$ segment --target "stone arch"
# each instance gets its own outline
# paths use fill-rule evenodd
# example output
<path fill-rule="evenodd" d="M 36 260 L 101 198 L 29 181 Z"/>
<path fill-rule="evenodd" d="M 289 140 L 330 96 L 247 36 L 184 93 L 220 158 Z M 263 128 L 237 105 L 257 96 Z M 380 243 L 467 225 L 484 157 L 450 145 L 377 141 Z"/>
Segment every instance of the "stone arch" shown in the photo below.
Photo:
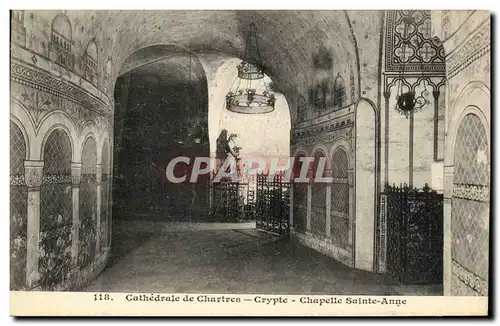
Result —
<path fill-rule="evenodd" d="M 482 112 L 476 107 L 467 107 L 464 111 L 458 125 L 454 141 L 453 156 L 454 171 L 453 178 L 451 208 L 451 261 L 452 283 L 457 283 L 457 278 L 461 282 L 451 288 L 453 295 L 488 295 L 489 256 L 490 184 L 490 146 L 488 136 L 489 126 L 484 124 L 478 113 Z"/>
<path fill-rule="evenodd" d="M 46 115 L 40 122 L 36 130 L 38 140 L 39 148 L 37 148 L 37 158 L 32 155 L 32 159 L 39 160 L 44 160 L 43 152 L 47 138 L 52 131 L 56 129 L 63 129 L 67 134 L 71 143 L 72 157 L 73 162 L 80 162 L 80 144 L 77 131 L 76 126 L 70 116 L 63 111 L 55 110 Z"/>
<path fill-rule="evenodd" d="M 86 79 L 93 83 L 96 83 L 98 76 L 98 53 L 96 44 L 95 39 L 91 39 L 87 45 L 87 47 L 84 56 L 85 71 L 85 75 Z"/>
<path fill-rule="evenodd" d="M 346 102 L 346 87 L 345 82 L 342 76 L 341 76 L 339 72 L 338 74 L 334 81 L 333 91 L 334 105 L 335 106 L 340 108 L 343 107 Z"/>
<path fill-rule="evenodd" d="M 325 166 L 324 171 L 330 171 L 331 169 L 331 164 L 328 153 L 329 153 L 328 149 L 325 143 L 323 142 L 317 142 L 319 143 L 315 144 L 311 151 L 313 158 L 317 153 L 321 153 L 322 156 L 326 158 Z"/>
<path fill-rule="evenodd" d="M 10 113 L 10 118 L 20 129 L 23 134 L 27 144 L 26 153 L 26 159 L 36 159 L 40 156 L 38 154 L 37 143 L 37 138 L 34 126 L 35 125 L 31 115 L 22 103 L 15 99 L 11 98 Z"/>
<path fill-rule="evenodd" d="M 49 53 L 49 57 L 54 61 L 64 66 L 71 68 L 73 67 L 72 44 L 72 27 L 70 22 L 67 16 L 62 13 L 58 13 L 55 17 L 52 22 L 51 35 Z"/>
<path fill-rule="evenodd" d="M 380 142 L 380 124 L 377 107 L 369 98 L 362 98 L 358 103 L 356 107 L 356 131 L 353 158 L 353 189 L 352 215 L 353 248 L 354 264 L 356 268 L 372 271 L 375 270 L 374 262 L 377 258 L 376 237 L 378 230 L 376 223 L 376 217 L 378 213 L 380 166 L 380 150 L 378 145 Z"/>
<path fill-rule="evenodd" d="M 336 150 L 340 147 L 342 147 L 346 152 L 348 159 L 349 166 L 348 167 L 349 169 L 353 169 L 355 164 L 353 152 L 351 143 L 348 138 L 342 136 L 337 138 L 336 137 L 335 141 L 331 147 L 331 149 L 327 152 L 329 158 L 333 157 L 334 154 Z M 330 167 L 333 168 L 332 162 L 330 162 Z"/>
<path fill-rule="evenodd" d="M 59 13 L 53 18 L 51 29 L 52 27 L 52 32 L 55 32 L 64 37 L 71 42 L 72 38 L 72 29 L 70 21 L 68 17 L 63 13 Z"/>
<path fill-rule="evenodd" d="M 97 62 L 98 60 L 98 56 L 97 45 L 95 41 L 95 39 L 91 39 L 88 43 L 87 46 L 86 51 L 85 53 L 92 59 Z"/>
<path fill-rule="evenodd" d="M 471 113 L 475 113 L 481 120 L 484 126 L 489 129 L 491 119 L 490 106 L 491 97 L 489 87 L 481 82 L 475 81 L 467 84 L 462 90 L 453 103 L 450 103 L 450 109 L 452 114 L 447 125 L 448 137 L 446 137 L 445 146 L 445 165 L 453 165 L 453 150 L 458 129 L 458 125 L 466 114 Z M 490 135 L 491 134 L 487 133 L 488 139 L 488 144 L 491 144 Z"/>
<path fill-rule="evenodd" d="M 80 130 L 78 135 L 79 139 L 78 140 L 80 152 L 81 152 L 79 157 L 81 158 L 81 154 L 83 150 L 83 146 L 88 138 L 89 137 L 93 137 L 96 143 L 96 148 L 101 148 L 102 144 L 101 134 L 98 131 L 98 130 L 97 126 L 95 122 L 91 120 L 88 120 L 83 126 Z M 97 157 L 97 164 L 100 164 L 100 153 L 98 153 L 96 157 Z"/>
<path fill-rule="evenodd" d="M 111 140 L 110 139 L 109 131 L 108 127 L 104 127 L 104 128 L 100 133 L 96 133 L 98 140 L 98 145 L 97 143 L 98 148 L 102 149 L 105 143 L 108 143 L 108 150 L 111 150 L 112 148 L 110 144 Z M 102 160 L 102 150 L 98 151 L 97 162 L 97 164 L 101 164 Z M 108 153 L 110 156 L 112 153 L 111 154 Z"/>
<path fill-rule="evenodd" d="M 40 286 L 45 290 L 51 290 L 62 284 L 67 278 L 71 267 L 72 259 L 72 237 L 73 215 L 72 186 L 71 162 L 72 154 L 71 138 L 66 128 L 62 128 L 58 125 L 53 125 L 48 131 L 42 147 L 44 164 L 43 169 L 43 175 L 40 193 L 40 241 L 39 262 Z"/>

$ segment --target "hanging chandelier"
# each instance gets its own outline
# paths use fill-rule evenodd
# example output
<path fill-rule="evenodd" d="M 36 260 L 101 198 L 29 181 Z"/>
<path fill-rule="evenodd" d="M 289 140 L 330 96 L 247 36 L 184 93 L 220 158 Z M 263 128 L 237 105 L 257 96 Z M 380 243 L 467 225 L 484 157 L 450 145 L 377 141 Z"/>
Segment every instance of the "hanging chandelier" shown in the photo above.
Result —
<path fill-rule="evenodd" d="M 407 16 L 403 18 L 404 29 L 403 30 L 402 53 L 402 68 L 400 74 L 399 81 L 399 85 L 397 90 L 395 110 L 401 114 L 408 118 L 410 112 L 418 110 L 431 103 L 428 99 L 429 93 L 427 89 L 426 83 L 424 78 L 424 89 L 417 96 L 416 92 L 411 90 L 403 93 L 403 87 L 404 71 L 406 59 L 406 47 L 409 42 L 409 38 L 408 31 L 410 27 L 414 22 L 414 18 L 411 16 Z M 422 70 L 422 77 L 423 75 L 423 68 Z"/>
<path fill-rule="evenodd" d="M 244 58 L 243 62 L 237 66 L 238 75 L 235 88 L 231 87 L 231 89 L 226 96 L 226 109 L 233 112 L 248 114 L 255 114 L 268 113 L 274 111 L 276 99 L 274 94 L 269 91 L 264 80 L 265 75 L 263 71 L 263 67 L 259 51 L 256 34 L 256 29 L 254 23 L 251 23 L 247 37 Z"/>

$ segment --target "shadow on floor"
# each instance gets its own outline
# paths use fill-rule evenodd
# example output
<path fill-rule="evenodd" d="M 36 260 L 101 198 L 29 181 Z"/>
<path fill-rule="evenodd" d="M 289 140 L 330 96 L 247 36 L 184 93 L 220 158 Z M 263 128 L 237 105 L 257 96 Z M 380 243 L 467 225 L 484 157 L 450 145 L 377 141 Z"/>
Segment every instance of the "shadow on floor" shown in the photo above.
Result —
<path fill-rule="evenodd" d="M 174 223 L 142 222 L 122 221 L 116 220 L 111 255 L 108 265 L 102 274 L 85 291 L 188 293 L 240 293 L 279 294 L 386 295 L 440 295 L 442 289 L 429 287 L 406 287 L 400 285 L 388 276 L 350 268 L 318 252 L 291 241 L 288 237 L 283 238 L 253 229 L 183 229 Z"/>

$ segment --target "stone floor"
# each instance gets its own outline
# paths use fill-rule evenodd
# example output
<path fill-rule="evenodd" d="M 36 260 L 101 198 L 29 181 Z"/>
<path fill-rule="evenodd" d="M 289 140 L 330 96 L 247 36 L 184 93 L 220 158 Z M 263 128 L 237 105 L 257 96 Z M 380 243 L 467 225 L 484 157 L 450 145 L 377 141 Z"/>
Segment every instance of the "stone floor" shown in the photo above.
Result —
<path fill-rule="evenodd" d="M 106 270 L 84 291 L 124 292 L 201 293 L 317 294 L 343 294 L 386 295 L 393 294 L 416 295 L 441 295 L 441 287 L 400 286 L 387 276 L 351 269 L 317 252 L 294 243 L 287 239 L 279 239 L 267 233 L 255 230 L 251 223 L 234 225 L 169 223 L 137 221 L 117 221 L 114 225 L 114 233 L 111 256 Z"/>

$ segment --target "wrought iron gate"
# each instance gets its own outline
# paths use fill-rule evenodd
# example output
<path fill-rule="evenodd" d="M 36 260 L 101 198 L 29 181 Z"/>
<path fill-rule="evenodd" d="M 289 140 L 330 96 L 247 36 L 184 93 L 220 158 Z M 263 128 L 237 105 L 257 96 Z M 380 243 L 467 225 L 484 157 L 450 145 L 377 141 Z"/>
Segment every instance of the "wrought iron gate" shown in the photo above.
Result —
<path fill-rule="evenodd" d="M 237 222 L 249 220 L 253 220 L 255 208 L 255 195 L 254 191 L 249 189 L 249 185 L 246 183 L 235 182 L 227 180 L 220 180 L 222 181 L 212 183 L 212 204 L 210 212 L 211 220 L 221 222 Z"/>
<path fill-rule="evenodd" d="M 279 234 L 289 234 L 289 216 L 290 194 L 290 182 L 284 180 L 283 175 L 277 173 L 272 180 L 268 182 L 268 175 L 262 174 L 257 176 L 256 207 L 256 228 Z"/>
<path fill-rule="evenodd" d="M 442 261 L 443 241 L 443 195 L 438 194 L 427 186 L 420 190 L 405 185 L 400 187 L 386 186 L 384 194 L 387 198 L 387 272 L 401 283 L 408 284 L 442 284 Z"/>

